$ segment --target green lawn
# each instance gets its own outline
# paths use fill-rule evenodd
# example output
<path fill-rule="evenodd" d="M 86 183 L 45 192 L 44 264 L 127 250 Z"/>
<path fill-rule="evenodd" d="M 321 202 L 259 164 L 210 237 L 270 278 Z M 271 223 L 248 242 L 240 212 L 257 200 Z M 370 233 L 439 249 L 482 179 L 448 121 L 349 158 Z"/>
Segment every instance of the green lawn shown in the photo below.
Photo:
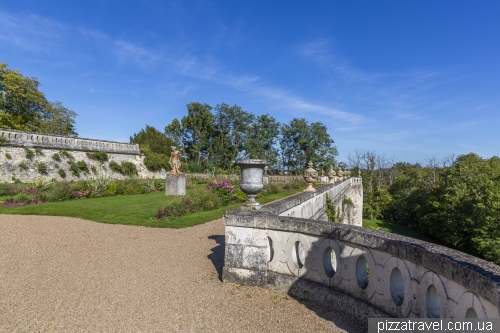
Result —
<path fill-rule="evenodd" d="M 164 220 L 159 220 L 154 216 L 158 210 L 164 208 L 173 198 L 172 196 L 166 197 L 163 192 L 157 192 L 146 194 L 117 196 L 100 198 L 82 199 L 48 203 L 9 208 L 0 207 L 0 214 L 46 215 L 53 216 L 65 216 L 76 217 L 103 223 L 137 225 L 153 227 L 160 227 L 179 228 L 192 226 L 214 220 L 222 217 L 227 210 L 238 208 L 242 204 L 237 204 L 220 208 L 215 210 L 191 214 L 170 221 Z M 263 204 L 295 194 L 302 191 L 301 188 L 296 190 L 286 191 L 276 194 L 272 194 L 257 200 L 259 203 Z"/>
<path fill-rule="evenodd" d="M 389 232 L 409 237 L 429 242 L 435 243 L 435 241 L 425 236 L 420 234 L 416 231 L 402 224 L 397 223 L 388 221 L 380 220 L 371 220 L 363 219 L 363 227 L 383 231 Z"/>

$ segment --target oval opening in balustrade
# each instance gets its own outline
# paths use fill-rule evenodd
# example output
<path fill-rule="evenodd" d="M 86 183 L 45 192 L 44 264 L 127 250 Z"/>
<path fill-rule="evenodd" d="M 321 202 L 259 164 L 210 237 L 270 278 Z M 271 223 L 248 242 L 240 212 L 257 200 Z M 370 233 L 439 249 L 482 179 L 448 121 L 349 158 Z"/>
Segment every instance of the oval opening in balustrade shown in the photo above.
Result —
<path fill-rule="evenodd" d="M 466 311 L 465 318 L 478 318 L 478 316 L 474 308 L 470 308 Z"/>
<path fill-rule="evenodd" d="M 330 278 L 332 278 L 335 274 L 337 266 L 337 263 L 335 251 L 330 247 L 328 247 L 325 251 L 323 257 L 323 264 L 326 275 Z"/>
<path fill-rule="evenodd" d="M 370 272 L 368 263 L 366 259 L 362 254 L 358 259 L 356 265 L 356 274 L 357 282 L 359 286 L 363 290 L 367 288 L 369 282 Z"/>
<path fill-rule="evenodd" d="M 397 267 L 392 270 L 390 277 L 390 288 L 391 296 L 393 301 L 396 306 L 401 306 L 404 300 L 404 278 L 400 270 Z"/>
<path fill-rule="evenodd" d="M 426 305 L 427 317 L 430 318 L 440 318 L 441 315 L 440 310 L 440 301 L 438 292 L 435 286 L 434 285 L 430 285 L 427 290 L 426 297 Z"/>
<path fill-rule="evenodd" d="M 272 238 L 268 237 L 268 245 L 269 249 L 268 256 L 268 262 L 270 262 L 273 260 L 274 254 L 274 250 Z"/>
<path fill-rule="evenodd" d="M 293 260 L 298 267 L 301 268 L 304 266 L 305 258 L 305 256 L 302 244 L 298 241 L 296 243 L 295 241 L 294 251 Z"/>

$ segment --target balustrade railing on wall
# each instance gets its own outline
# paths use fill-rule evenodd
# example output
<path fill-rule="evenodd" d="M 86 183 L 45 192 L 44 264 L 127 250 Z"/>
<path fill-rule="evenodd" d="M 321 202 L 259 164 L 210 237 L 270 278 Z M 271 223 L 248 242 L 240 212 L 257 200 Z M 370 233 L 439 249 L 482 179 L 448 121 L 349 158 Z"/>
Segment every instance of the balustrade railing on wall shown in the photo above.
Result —
<path fill-rule="evenodd" d="M 6 139 L 5 145 L 9 146 L 30 147 L 37 147 L 51 149 L 79 150 L 84 151 L 103 151 L 113 153 L 121 153 L 138 155 L 140 152 L 138 144 L 130 144 L 118 142 L 80 138 L 67 137 L 54 135 L 49 135 L 12 130 L 0 129 L 0 136 Z"/>
<path fill-rule="evenodd" d="M 223 271 L 223 281 L 278 289 L 302 298 L 313 299 L 365 319 L 372 317 L 444 317 L 463 318 L 467 317 L 496 318 L 500 316 L 499 307 L 500 267 L 475 257 L 444 247 L 398 235 L 345 224 L 284 216 L 278 216 L 286 207 L 296 205 L 293 196 L 276 203 L 272 207 L 253 212 L 236 210 L 228 211 L 223 219 L 226 229 L 225 260 Z M 350 179 L 350 185 L 355 184 L 358 180 Z"/>

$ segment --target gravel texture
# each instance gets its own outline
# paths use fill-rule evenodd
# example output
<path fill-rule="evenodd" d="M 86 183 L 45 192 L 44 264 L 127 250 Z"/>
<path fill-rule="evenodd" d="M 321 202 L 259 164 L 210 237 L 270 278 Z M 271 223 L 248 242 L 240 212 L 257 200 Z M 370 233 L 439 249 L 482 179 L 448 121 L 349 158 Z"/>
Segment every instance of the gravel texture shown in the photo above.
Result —
<path fill-rule="evenodd" d="M 365 328 L 356 319 L 311 301 L 301 302 L 283 293 L 261 288 L 222 283 L 219 277 L 223 265 L 224 249 L 224 227 L 220 219 L 199 226 L 181 229 L 165 229 L 105 224 L 67 217 L 0 215 L 0 332 L 304 332 L 362 332 Z"/>

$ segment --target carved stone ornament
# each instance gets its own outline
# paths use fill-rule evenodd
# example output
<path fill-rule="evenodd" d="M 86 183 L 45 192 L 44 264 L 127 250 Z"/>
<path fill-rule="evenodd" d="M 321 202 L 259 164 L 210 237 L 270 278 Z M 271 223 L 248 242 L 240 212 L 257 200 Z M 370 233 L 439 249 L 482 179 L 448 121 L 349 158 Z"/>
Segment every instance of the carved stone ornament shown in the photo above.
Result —
<path fill-rule="evenodd" d="M 358 177 L 361 177 L 361 171 L 362 170 L 358 169 Z"/>
<path fill-rule="evenodd" d="M 316 189 L 313 188 L 312 185 L 318 178 L 318 172 L 313 168 L 313 164 L 312 161 L 309 161 L 308 166 L 309 167 L 305 170 L 303 175 L 304 179 L 308 184 L 308 187 L 303 191 L 310 192 L 316 192 Z"/>
<path fill-rule="evenodd" d="M 321 177 L 325 176 L 324 175 L 324 170 L 322 167 L 321 172 Z"/>
<path fill-rule="evenodd" d="M 349 170 L 347 170 L 347 178 L 350 178 L 351 176 L 351 171 Z"/>
<path fill-rule="evenodd" d="M 330 168 L 328 174 L 327 174 L 329 179 L 329 183 L 332 184 L 334 183 L 334 181 L 336 173 L 331 165 L 330 164 Z"/>
<path fill-rule="evenodd" d="M 338 174 L 340 182 L 341 181 L 343 180 L 344 171 L 343 173 L 342 168 L 339 168 Z"/>
<path fill-rule="evenodd" d="M 242 159 L 244 160 L 239 160 L 234 164 L 240 167 L 241 171 L 241 177 L 240 188 L 247 196 L 248 200 L 242 205 L 241 210 L 259 210 L 261 207 L 259 203 L 255 199 L 257 194 L 263 190 L 264 186 L 262 181 L 263 179 L 263 173 L 265 166 L 269 163 L 265 160 L 257 159 Z"/>

